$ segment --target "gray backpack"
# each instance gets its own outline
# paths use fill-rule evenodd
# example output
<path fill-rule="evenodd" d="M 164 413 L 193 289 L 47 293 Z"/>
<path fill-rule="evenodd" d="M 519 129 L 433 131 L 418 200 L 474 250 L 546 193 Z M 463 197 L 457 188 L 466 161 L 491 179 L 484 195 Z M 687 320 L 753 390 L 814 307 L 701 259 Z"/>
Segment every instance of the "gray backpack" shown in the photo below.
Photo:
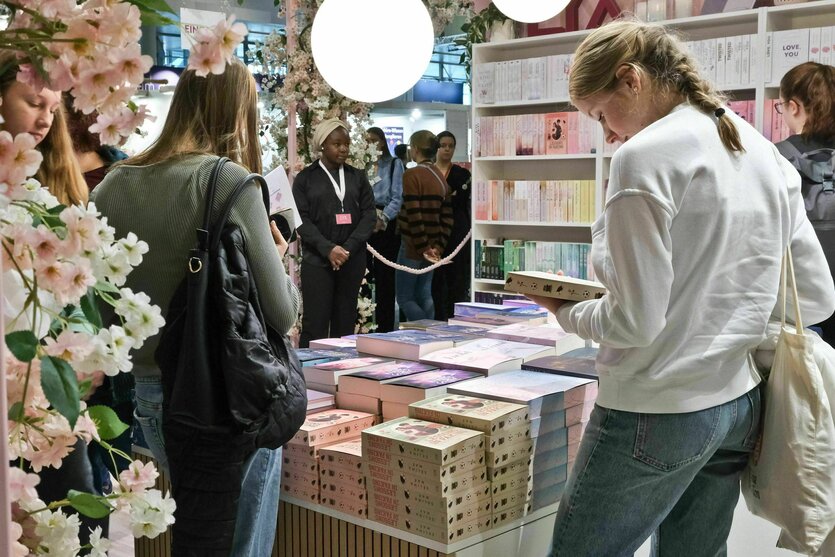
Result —
<path fill-rule="evenodd" d="M 792 136 L 776 145 L 778 151 L 794 165 L 803 179 L 803 192 L 807 214 L 816 231 L 830 231 L 835 230 L 835 185 L 833 185 L 833 171 L 835 171 L 835 149 L 829 148 L 815 148 L 807 143 L 799 136 Z M 824 246 L 825 251 L 830 254 L 835 246 Z"/>

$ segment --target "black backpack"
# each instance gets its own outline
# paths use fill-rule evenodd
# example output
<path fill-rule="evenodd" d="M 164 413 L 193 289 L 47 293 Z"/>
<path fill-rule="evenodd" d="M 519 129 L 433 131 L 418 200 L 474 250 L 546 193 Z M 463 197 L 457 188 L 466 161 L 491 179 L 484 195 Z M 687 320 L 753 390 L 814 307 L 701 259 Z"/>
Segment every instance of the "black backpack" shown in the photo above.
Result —
<path fill-rule="evenodd" d="M 300 364 L 285 335 L 273 330 L 265 323 L 254 280 L 249 270 L 242 232 L 236 225 L 227 222 L 233 204 L 244 189 L 254 183 L 262 188 L 266 208 L 268 204 L 267 185 L 261 176 L 251 173 L 238 183 L 216 222 L 209 225 L 217 179 L 227 158 L 220 158 L 213 168 L 206 193 L 203 226 L 197 230 L 197 246 L 190 250 L 187 273 L 171 300 L 155 358 L 162 372 L 164 429 L 178 426 L 205 433 L 222 432 L 250 439 L 255 448 L 278 448 L 291 439 L 305 420 L 307 407 L 306 388 Z"/>

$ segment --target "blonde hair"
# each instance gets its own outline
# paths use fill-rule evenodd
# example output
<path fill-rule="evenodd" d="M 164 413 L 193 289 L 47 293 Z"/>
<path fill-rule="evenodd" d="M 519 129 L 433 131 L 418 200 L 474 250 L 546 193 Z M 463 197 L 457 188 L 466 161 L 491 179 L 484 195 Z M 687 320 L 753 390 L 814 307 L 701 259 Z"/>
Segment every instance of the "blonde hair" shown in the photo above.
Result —
<path fill-rule="evenodd" d="M 261 173 L 262 169 L 260 146 L 258 136 L 257 95 L 254 78 L 241 60 L 234 59 L 226 68 L 223 74 L 198 77 L 192 69 L 184 71 L 175 89 L 168 114 L 159 137 L 151 146 L 136 156 L 116 164 L 149 165 L 173 158 L 197 154 L 212 154 L 226 157 L 253 172 Z"/>
<path fill-rule="evenodd" d="M 439 148 L 439 142 L 435 134 L 428 130 L 419 130 L 411 135 L 409 143 L 412 147 L 416 148 L 419 153 L 424 157 L 434 160 Z"/>
<path fill-rule="evenodd" d="M 79 166 L 68 130 L 63 106 L 59 105 L 53 117 L 52 125 L 44 138 L 36 148 L 43 156 L 43 161 L 34 177 L 45 187 L 64 205 L 85 205 L 88 199 L 89 189 Z M 15 51 L 0 51 L 0 86 L 0 95 L 4 95 L 15 80 L 19 69 Z"/>
<path fill-rule="evenodd" d="M 713 115 L 722 108 L 726 98 L 714 89 L 711 83 L 699 75 L 696 62 L 676 36 L 661 25 L 644 23 L 637 20 L 624 18 L 614 21 L 593 31 L 582 42 L 574 54 L 569 81 L 569 94 L 572 100 L 585 99 L 598 93 L 613 90 L 617 84 L 616 71 L 623 66 L 629 66 L 649 78 L 653 92 L 662 94 L 679 93 L 702 112 Z M 731 119 L 722 115 L 724 110 L 717 116 L 720 139 L 727 150 L 733 152 L 744 152 L 738 130 Z"/>

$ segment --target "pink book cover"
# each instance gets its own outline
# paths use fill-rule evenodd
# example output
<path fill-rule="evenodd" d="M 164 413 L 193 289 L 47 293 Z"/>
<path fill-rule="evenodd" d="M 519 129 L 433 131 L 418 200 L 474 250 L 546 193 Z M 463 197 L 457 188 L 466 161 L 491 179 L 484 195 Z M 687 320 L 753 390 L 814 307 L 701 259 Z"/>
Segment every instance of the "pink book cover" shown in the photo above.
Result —
<path fill-rule="evenodd" d="M 447 387 L 453 384 L 482 376 L 479 372 L 457 369 L 439 369 L 420 373 L 387 382 L 380 386 L 380 396 L 383 401 L 383 413 L 387 420 L 394 416 L 399 416 L 393 412 L 402 412 L 402 416 L 408 415 L 406 404 L 446 392 Z M 391 412 L 387 412 L 387 403 L 403 404 L 403 407 L 389 407 Z"/>
<path fill-rule="evenodd" d="M 310 341 L 309 348 L 314 349 L 348 348 L 355 348 L 356 344 L 356 339 L 352 338 L 327 338 Z"/>
<path fill-rule="evenodd" d="M 281 483 L 291 485 L 305 489 L 311 490 L 318 489 L 320 485 L 319 476 L 316 474 L 312 474 L 307 472 L 303 472 L 288 468 L 289 469 L 282 469 L 282 474 Z"/>
<path fill-rule="evenodd" d="M 494 496 L 499 495 L 505 492 L 515 491 L 523 489 L 531 489 L 533 485 L 533 477 L 527 470 L 523 470 L 522 473 L 507 476 L 491 481 L 491 492 Z"/>
<path fill-rule="evenodd" d="M 493 467 L 504 466 L 513 462 L 521 461 L 525 461 L 533 456 L 533 442 L 530 438 L 511 445 L 505 445 L 487 453 L 488 464 Z"/>
<path fill-rule="evenodd" d="M 368 517 L 367 512 L 367 506 L 363 505 L 359 502 L 355 501 L 327 498 L 329 499 L 322 499 L 321 504 L 349 515 L 364 519 Z"/>
<path fill-rule="evenodd" d="M 490 436 L 495 436 L 503 431 L 529 425 L 528 412 L 527 406 L 465 395 L 447 394 L 413 403 L 409 407 L 410 416 L 416 418 L 428 421 L 450 424 L 459 427 L 480 431 Z"/>
<path fill-rule="evenodd" d="M 439 465 L 447 464 L 484 450 L 485 442 L 483 433 L 456 427 L 408 418 L 402 418 L 365 429 L 362 433 L 363 453 L 368 450 L 385 451 Z"/>
<path fill-rule="evenodd" d="M 322 447 L 319 451 L 320 467 L 337 467 L 355 470 L 360 469 L 362 460 L 362 443 L 360 438 Z"/>
<path fill-rule="evenodd" d="M 522 442 L 531 438 L 529 426 L 524 425 L 524 426 L 512 429 L 504 430 L 494 435 L 488 436 L 488 444 L 486 448 L 489 451 L 495 451 L 499 449 L 503 446 L 510 445 L 517 443 Z"/>
<path fill-rule="evenodd" d="M 496 528 L 502 525 L 522 518 L 528 514 L 531 510 L 530 504 L 526 504 L 519 507 L 500 510 L 492 514 L 492 520 L 491 527 Z"/>
<path fill-rule="evenodd" d="M 355 486 L 365 486 L 365 473 L 361 470 L 350 470 L 343 468 L 334 468 L 320 467 L 319 474 L 321 483 L 327 482 L 330 483 L 340 483 Z"/>
<path fill-rule="evenodd" d="M 366 490 L 364 486 L 348 484 L 325 482 L 320 483 L 320 493 L 322 497 L 328 497 L 366 501 Z"/>
<path fill-rule="evenodd" d="M 340 377 L 339 384 L 339 391 L 353 393 L 380 398 L 380 383 L 436 369 L 435 366 L 412 361 L 392 361 L 371 366 L 360 371 L 352 372 Z"/>
<path fill-rule="evenodd" d="M 550 113 L 545 115 L 546 151 L 547 155 L 567 154 L 567 143 L 568 125 L 565 113 Z"/>
<path fill-rule="evenodd" d="M 299 460 L 312 461 L 317 459 L 319 447 L 312 447 L 305 445 L 290 443 L 286 443 L 283 447 L 282 452 L 283 456 L 290 457 L 294 460 Z"/>
<path fill-rule="evenodd" d="M 358 437 L 361 431 L 373 425 L 376 416 L 367 413 L 339 410 L 329 410 L 308 415 L 306 420 L 291 441 L 291 443 L 314 446 L 337 442 Z"/>
<path fill-rule="evenodd" d="M 494 513 L 505 509 L 518 507 L 529 503 L 532 492 L 531 488 L 526 485 L 518 489 L 504 492 L 493 496 L 493 505 L 492 509 Z"/>
<path fill-rule="evenodd" d="M 434 493 L 430 493 L 418 490 L 412 490 L 398 486 L 392 486 L 393 494 L 377 493 L 369 490 L 369 506 L 374 506 L 392 511 L 397 511 L 407 505 L 417 506 L 437 512 L 443 512 L 463 506 L 478 505 L 484 502 L 491 504 L 492 498 L 490 482 L 481 482 L 445 495 L 441 497 Z"/>
<path fill-rule="evenodd" d="M 295 485 L 282 484 L 281 487 L 282 494 L 307 502 L 318 504 L 320 499 L 318 488 L 315 490 L 304 489 Z"/>
<path fill-rule="evenodd" d="M 369 461 L 366 472 L 370 476 L 395 484 L 401 475 L 411 476 L 437 482 L 452 478 L 483 469 L 486 463 L 485 453 L 480 452 L 441 467 L 428 466 L 422 461 L 401 457 L 382 452 L 373 454 L 374 460 Z"/>
<path fill-rule="evenodd" d="M 533 458 L 528 459 L 515 462 L 503 466 L 493 467 L 488 467 L 488 479 L 492 482 L 509 476 L 521 474 L 526 470 L 528 474 L 532 474 L 532 468 Z"/>
<path fill-rule="evenodd" d="M 581 153 L 581 150 L 579 134 L 579 113 L 575 111 L 572 111 L 564 113 L 567 124 L 566 128 L 567 130 L 566 153 L 571 154 L 577 154 Z"/>
<path fill-rule="evenodd" d="M 491 503 L 485 500 L 472 504 L 459 506 L 454 508 L 439 511 L 412 504 L 406 504 L 402 514 L 408 520 L 420 521 L 429 525 L 433 525 L 439 528 L 444 528 L 467 522 L 485 516 L 491 516 Z"/>
<path fill-rule="evenodd" d="M 318 473 L 318 464 L 317 460 L 313 459 L 296 458 L 290 454 L 282 454 L 282 469 L 292 469 L 300 473 L 309 474 Z"/>
<path fill-rule="evenodd" d="M 453 476 L 427 478 L 422 476 L 415 476 L 404 473 L 395 473 L 393 477 L 389 474 L 390 468 L 369 464 L 369 485 L 375 487 L 379 483 L 396 485 L 408 490 L 417 491 L 445 496 L 477 484 L 487 481 L 486 469 L 484 465 L 469 470 L 465 473 Z"/>

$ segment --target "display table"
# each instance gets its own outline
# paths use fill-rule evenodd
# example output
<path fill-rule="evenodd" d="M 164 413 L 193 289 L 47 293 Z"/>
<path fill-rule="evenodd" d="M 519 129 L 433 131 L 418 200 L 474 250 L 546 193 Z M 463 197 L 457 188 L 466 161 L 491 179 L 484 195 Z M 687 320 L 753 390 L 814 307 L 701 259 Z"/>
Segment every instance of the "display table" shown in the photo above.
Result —
<path fill-rule="evenodd" d="M 355 517 L 325 506 L 304 502 L 282 495 L 277 531 L 278 547 L 277 556 L 285 557 L 465 557 L 511 555 L 515 557 L 543 557 L 548 554 L 558 504 L 542 508 L 519 520 L 511 521 L 496 528 L 449 544 L 444 544 L 372 521 Z"/>
<path fill-rule="evenodd" d="M 448 544 L 444 544 L 365 519 L 358 518 L 324 506 L 301 501 L 282 495 L 280 505 L 276 537 L 278 542 L 273 549 L 272 557 L 478 557 L 489 556 L 542 557 L 547 555 L 558 505 L 542 508 L 521 519 L 509 522 L 491 530 Z M 170 530 L 154 539 L 141 538 L 135 540 L 135 557 L 170 557 Z M 134 446 L 133 457 L 144 462 L 155 462 L 148 450 Z M 161 471 L 155 487 L 165 492 L 170 490 L 167 475 Z"/>

